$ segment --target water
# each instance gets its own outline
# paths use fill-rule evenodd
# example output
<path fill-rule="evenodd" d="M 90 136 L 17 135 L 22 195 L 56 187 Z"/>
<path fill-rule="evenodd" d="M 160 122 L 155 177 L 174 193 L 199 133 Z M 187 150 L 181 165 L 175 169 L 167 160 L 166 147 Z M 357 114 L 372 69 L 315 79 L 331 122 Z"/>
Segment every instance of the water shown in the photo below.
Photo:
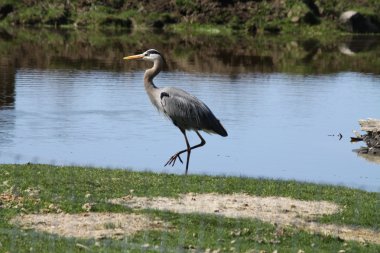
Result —
<path fill-rule="evenodd" d="M 221 121 L 229 133 L 227 139 L 216 135 L 203 134 L 208 144 L 192 153 L 189 172 L 199 174 L 279 178 L 349 186 L 372 191 L 380 191 L 380 165 L 358 156 L 353 150 L 364 144 L 351 144 L 349 140 L 353 130 L 359 130 L 358 119 L 380 116 L 380 75 L 350 71 L 338 71 L 334 73 L 290 73 L 279 71 L 236 70 L 236 65 L 232 65 L 234 73 L 202 72 L 193 70 L 197 68 L 196 63 L 190 59 L 184 62 L 193 69 L 186 72 L 177 67 L 161 73 L 155 80 L 157 86 L 175 86 L 186 90 L 204 101 Z M 3 64 L 4 73 L 13 73 L 3 79 L 3 90 L 0 114 L 0 163 L 46 163 L 60 165 L 85 165 L 184 174 L 185 165 L 178 163 L 173 167 L 163 167 L 170 156 L 185 147 L 184 139 L 179 130 L 153 108 L 143 88 L 142 79 L 147 64 L 139 63 L 121 71 L 119 67 L 103 67 L 106 61 L 84 68 L 70 67 L 72 60 L 60 58 L 57 62 L 68 62 L 65 66 L 51 64 L 42 67 L 32 62 L 12 66 Z M 194 132 L 189 132 L 189 141 L 196 145 L 199 141 Z M 342 139 L 337 138 L 339 133 L 343 135 Z"/>

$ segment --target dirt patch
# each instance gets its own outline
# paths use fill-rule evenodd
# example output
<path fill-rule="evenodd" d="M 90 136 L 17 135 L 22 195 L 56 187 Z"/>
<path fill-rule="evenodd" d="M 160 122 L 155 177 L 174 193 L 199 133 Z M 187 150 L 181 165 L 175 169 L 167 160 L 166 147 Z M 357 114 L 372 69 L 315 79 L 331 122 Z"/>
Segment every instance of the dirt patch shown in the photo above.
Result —
<path fill-rule="evenodd" d="M 23 197 L 18 196 L 10 193 L 4 192 L 5 193 L 0 193 L 0 208 L 4 208 L 21 207 L 22 205 L 23 199 L 24 201 Z"/>
<path fill-rule="evenodd" d="M 148 208 L 162 210 L 167 210 L 179 213 L 197 213 L 214 214 L 234 218 L 253 218 L 281 226 L 291 226 L 311 232 L 335 236 L 345 240 L 353 240 L 363 242 L 367 242 L 380 244 L 380 233 L 374 230 L 335 225 L 331 224 L 322 224 L 315 222 L 315 219 L 323 215 L 328 215 L 336 213 L 342 209 L 335 203 L 324 201 L 305 201 L 282 197 L 260 197 L 243 194 L 222 195 L 218 194 L 194 194 L 190 193 L 179 196 L 181 198 L 173 198 L 159 197 L 153 198 L 128 196 L 121 198 L 110 200 L 111 203 L 124 205 L 132 208 L 143 209 Z"/>
<path fill-rule="evenodd" d="M 314 233 L 335 236 L 345 240 L 352 240 L 380 244 L 380 232 L 368 229 L 330 224 L 322 224 L 315 221 L 319 217 L 336 213 L 340 211 L 341 207 L 334 203 L 323 201 L 304 201 L 281 197 L 260 197 L 243 194 L 222 195 L 218 194 L 197 194 L 189 193 L 176 198 L 157 197 L 153 198 L 129 196 L 110 200 L 112 204 L 118 204 L 137 209 L 151 209 L 166 210 L 179 213 L 196 213 L 213 214 L 233 218 L 252 218 L 275 224 L 281 227 L 290 226 Z M 20 215 L 12 219 L 11 223 L 26 229 L 33 229 L 66 237 L 93 238 L 99 239 L 106 238 L 120 239 L 138 232 L 148 230 L 167 230 L 173 228 L 159 219 L 152 219 L 147 216 L 138 214 L 108 213 L 100 213 L 88 212 L 79 214 L 52 213 Z M 4 202 L 17 202 L 21 200 L 14 196 L 2 194 L 0 199 Z"/>
<path fill-rule="evenodd" d="M 134 234 L 140 231 L 149 230 L 154 230 L 169 229 L 168 225 L 157 219 L 154 220 L 144 215 L 115 213 L 95 213 L 67 214 L 61 213 L 57 214 L 50 213 L 46 214 L 31 214 L 19 216 L 12 219 L 11 223 L 19 226 L 25 229 L 34 229 L 38 231 L 46 232 L 59 235 L 59 236 L 85 238 L 93 238 L 97 239 L 110 238 L 121 239 L 126 236 Z"/>

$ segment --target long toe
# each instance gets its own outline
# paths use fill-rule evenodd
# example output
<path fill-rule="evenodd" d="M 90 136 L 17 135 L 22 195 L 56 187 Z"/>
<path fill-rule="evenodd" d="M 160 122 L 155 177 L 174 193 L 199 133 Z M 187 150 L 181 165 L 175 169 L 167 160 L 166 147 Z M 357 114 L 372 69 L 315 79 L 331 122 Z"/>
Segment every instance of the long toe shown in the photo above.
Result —
<path fill-rule="evenodd" d="M 181 163 L 183 164 L 183 162 L 179 154 L 178 153 L 178 158 Z"/>
<path fill-rule="evenodd" d="M 175 162 L 175 157 L 173 156 L 166 162 L 165 166 L 170 165 L 172 165 L 173 166 Z"/>
<path fill-rule="evenodd" d="M 174 166 L 177 158 L 179 159 L 182 164 L 183 162 L 181 158 L 179 153 L 177 153 L 171 157 L 164 166 L 170 165 Z"/>

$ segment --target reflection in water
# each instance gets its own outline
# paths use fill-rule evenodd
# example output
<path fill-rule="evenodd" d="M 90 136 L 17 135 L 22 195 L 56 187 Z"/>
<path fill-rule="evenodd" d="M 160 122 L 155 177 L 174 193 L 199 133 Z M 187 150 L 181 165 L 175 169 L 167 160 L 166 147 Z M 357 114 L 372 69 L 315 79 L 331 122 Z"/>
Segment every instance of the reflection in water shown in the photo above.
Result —
<path fill-rule="evenodd" d="M 207 103 L 228 129 L 229 137 L 207 136 L 207 143 L 202 151 L 192 153 L 191 173 L 198 173 L 272 177 L 348 185 L 380 192 L 380 173 L 379 166 L 357 158 L 348 139 L 360 118 L 379 117 L 376 105 L 380 104 L 380 77 L 379 46 L 372 44 L 351 57 L 339 53 L 339 45 L 350 38 L 328 43 L 315 40 L 303 40 L 285 41 L 270 37 L 241 38 L 195 37 L 182 37 L 163 34 L 151 37 L 151 41 L 145 41 L 143 34 L 117 35 L 111 33 L 106 36 L 83 32 L 13 31 L 10 41 L 0 39 L 0 55 L 2 76 L 0 122 L 0 158 L 2 163 L 29 162 L 89 165 L 153 170 L 177 173 L 183 173 L 183 167 L 180 163 L 173 168 L 164 168 L 163 165 L 174 151 L 183 148 L 182 137 L 172 125 L 153 110 L 142 85 L 143 70 L 148 66 L 143 62 L 126 64 L 122 60 L 123 56 L 149 48 L 157 48 L 166 55 L 169 68 L 158 76 L 156 84 L 160 86 L 174 86 L 187 90 Z M 344 137 L 341 142 L 327 136 L 341 132 Z M 198 142 L 196 135 L 189 135 L 190 143 Z"/>
<path fill-rule="evenodd" d="M 12 64 L 7 61 L 7 58 L 3 57 L 5 58 L 0 59 L 0 145 L 5 146 L 9 144 L 12 140 L 12 131 L 14 127 L 14 123 L 15 119 L 13 113 L 8 109 L 13 109 L 15 102 L 15 68 Z M 0 158 L 1 160 L 1 153 Z"/>
<path fill-rule="evenodd" d="M 108 32 L 57 30 L 39 30 L 17 29 L 0 34 L 7 34 L 6 39 L 0 39 L 0 57 L 8 56 L 17 67 L 48 68 L 103 69 L 122 71 L 143 68 L 144 64 L 140 63 L 125 64 L 122 60 L 123 56 L 143 51 L 149 48 L 156 48 L 166 56 L 169 70 L 178 70 L 188 72 L 217 73 L 235 76 L 242 73 L 261 72 L 269 73 L 274 72 L 299 73 L 301 74 L 332 73 L 343 71 L 374 73 L 380 73 L 380 36 L 354 36 L 342 37 L 332 41 L 316 38 L 312 39 L 256 36 L 258 37 L 186 35 L 155 34 L 139 32 L 130 34 L 122 31 Z M 358 57 L 348 57 L 339 52 L 342 46 L 355 53 L 363 53 Z"/>
<path fill-rule="evenodd" d="M 14 104 L 15 96 L 15 68 L 12 63 L 8 63 L 3 60 L 1 61 L 0 62 L 0 74 L 1 72 L 0 79 L 0 110 L 2 109 L 13 108 Z"/>
<path fill-rule="evenodd" d="M 345 42 L 346 47 L 350 49 L 350 51 L 355 52 L 353 53 L 366 52 L 374 51 L 378 50 L 379 46 L 380 37 L 378 36 L 368 36 L 359 35 L 355 36 L 352 36 L 351 39 Z"/>
<path fill-rule="evenodd" d="M 363 158 L 368 161 L 376 164 L 380 164 L 380 156 L 378 155 L 374 155 L 363 153 L 357 153 L 359 157 Z"/>

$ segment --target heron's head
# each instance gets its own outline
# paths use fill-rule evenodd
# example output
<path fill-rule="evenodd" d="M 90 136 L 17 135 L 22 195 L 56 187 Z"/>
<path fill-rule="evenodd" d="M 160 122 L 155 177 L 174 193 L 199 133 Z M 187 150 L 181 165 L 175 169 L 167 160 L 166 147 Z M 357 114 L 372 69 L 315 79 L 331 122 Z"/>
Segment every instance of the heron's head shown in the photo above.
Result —
<path fill-rule="evenodd" d="M 141 54 L 133 55 L 122 58 L 125 60 L 140 59 L 148 61 L 154 62 L 158 60 L 160 60 L 164 61 L 163 57 L 162 56 L 157 50 L 153 49 L 150 49 Z"/>

